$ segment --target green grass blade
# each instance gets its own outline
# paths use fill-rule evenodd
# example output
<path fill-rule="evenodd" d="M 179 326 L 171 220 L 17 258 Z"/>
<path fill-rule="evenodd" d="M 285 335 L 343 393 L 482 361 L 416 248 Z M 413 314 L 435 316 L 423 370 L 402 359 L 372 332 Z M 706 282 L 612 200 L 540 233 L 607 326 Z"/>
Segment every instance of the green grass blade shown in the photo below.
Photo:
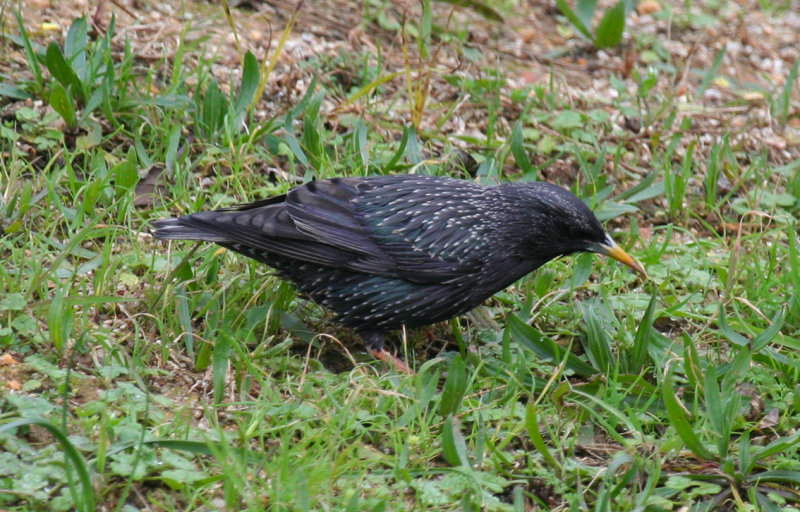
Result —
<path fill-rule="evenodd" d="M 713 454 L 709 452 L 696 434 L 687 413 L 677 397 L 674 389 L 673 380 L 673 367 L 669 366 L 663 379 L 662 394 L 668 419 L 670 423 L 676 430 L 679 436 L 686 446 L 691 451 L 698 457 L 708 460 L 713 460 Z"/>
<path fill-rule="evenodd" d="M 566 367 L 582 377 L 590 377 L 595 375 L 599 372 L 590 365 L 581 360 L 576 356 L 564 350 L 547 337 L 538 332 L 538 331 L 524 322 L 515 315 L 512 314 L 507 317 L 506 328 L 510 330 L 511 336 L 524 347 L 532 351 L 539 357 L 557 364 L 564 358 Z"/>
<path fill-rule="evenodd" d="M 535 171 L 524 147 L 524 142 L 521 123 L 517 122 L 514 126 L 510 139 L 510 148 L 518 167 L 526 174 L 531 174 L 535 175 Z"/>
<path fill-rule="evenodd" d="M 719 391 L 715 367 L 711 366 L 706 369 L 706 373 L 704 381 L 704 395 L 707 413 L 713 429 L 712 431 L 717 443 L 718 453 L 719 457 L 723 458 L 727 457 L 729 444 L 729 436 L 731 425 L 731 419 L 726 415 L 727 410 Z"/>
<path fill-rule="evenodd" d="M 598 49 L 613 47 L 619 45 L 622 40 L 625 24 L 625 19 L 626 11 L 624 2 L 620 0 L 614 7 L 606 11 L 596 29 L 594 43 Z"/>
<path fill-rule="evenodd" d="M 0 96 L 6 97 L 19 100 L 26 100 L 34 96 L 23 89 L 11 83 L 7 83 L 3 82 L 5 83 L 0 83 Z"/>
<path fill-rule="evenodd" d="M 578 31 L 578 32 L 590 40 L 592 38 L 591 33 L 587 26 L 578 16 L 567 3 L 566 0 L 556 0 L 556 5 L 561 13 L 569 20 Z"/>
<path fill-rule="evenodd" d="M 779 121 L 782 125 L 787 122 L 791 112 L 792 106 L 792 91 L 797 83 L 798 73 L 798 69 L 800 66 L 800 58 L 796 58 L 779 97 L 776 102 L 773 109 L 773 114 Z"/>
<path fill-rule="evenodd" d="M 663 181 L 655 182 L 661 171 L 656 170 L 649 173 L 637 184 L 629 188 L 610 198 L 612 200 L 617 202 L 624 201 L 628 203 L 634 203 L 664 194 Z"/>
<path fill-rule="evenodd" d="M 580 20 L 584 27 L 589 28 L 593 25 L 593 19 L 597 9 L 597 0 L 577 0 L 575 10 L 574 9 L 575 14 Z"/>
<path fill-rule="evenodd" d="M 78 475 L 78 479 L 81 487 L 80 492 L 73 495 L 77 509 L 81 511 L 90 512 L 95 512 L 95 498 L 89 470 L 87 464 L 78 450 L 69 439 L 68 435 L 59 428 L 43 418 L 27 418 L 10 422 L 4 425 L 0 426 L 0 433 L 14 430 L 20 427 L 34 425 L 48 430 L 59 443 L 64 453 L 65 458 L 70 462 L 75 469 Z"/>
<path fill-rule="evenodd" d="M 405 151 L 410 139 L 415 136 L 415 130 L 412 124 L 406 124 L 403 128 L 403 134 L 399 145 L 392 158 L 384 167 L 385 172 L 390 172 L 396 169 L 398 163 L 404 155 Z"/>
<path fill-rule="evenodd" d="M 177 310 L 179 323 L 184 333 L 183 340 L 187 353 L 190 357 L 194 357 L 194 331 L 191 319 L 191 314 L 185 286 L 182 283 L 179 287 L 179 292 L 176 297 L 177 305 Z"/>
<path fill-rule="evenodd" d="M 478 0 L 436 0 L 439 2 L 467 8 L 472 10 L 478 13 L 486 19 L 488 20 L 502 23 L 504 21 L 504 17 L 488 3 Z"/>
<path fill-rule="evenodd" d="M 749 345 L 749 340 L 731 328 L 727 321 L 724 305 L 721 302 L 719 306 L 718 320 L 720 332 L 731 342 L 735 345 L 740 346 L 740 347 Z"/>
<path fill-rule="evenodd" d="M 703 371 L 698 353 L 691 336 L 684 332 L 684 344 L 684 371 L 690 385 L 694 388 L 703 389 L 704 381 Z"/>
<path fill-rule="evenodd" d="M 653 285 L 650 302 L 640 322 L 635 335 L 632 354 L 631 365 L 628 370 L 634 372 L 640 372 L 647 362 L 649 346 L 652 330 L 654 312 L 657 301 L 657 288 Z"/>
<path fill-rule="evenodd" d="M 15 15 L 17 20 L 23 45 L 25 49 L 27 62 L 30 67 L 39 90 L 41 90 L 44 86 L 44 79 L 38 59 L 32 43 L 28 36 L 22 16 L 19 11 L 15 11 Z"/>
<path fill-rule="evenodd" d="M 392 73 L 382 75 L 359 89 L 346 99 L 343 105 L 345 106 L 353 103 L 375 90 L 383 84 L 392 80 L 398 76 L 403 75 L 403 72 L 394 72 Z"/>
<path fill-rule="evenodd" d="M 607 374 L 611 371 L 612 354 L 611 349 L 611 339 L 604 327 L 602 317 L 598 310 L 598 304 L 593 301 L 588 303 L 584 310 L 584 319 L 586 339 L 585 349 L 588 357 L 592 364 L 600 373 Z"/>
<path fill-rule="evenodd" d="M 449 416 L 445 421 L 442 427 L 441 443 L 442 449 L 442 454 L 445 460 L 454 467 L 470 467 L 467 445 L 463 435 L 460 429 L 462 423 L 456 418 Z"/>
<path fill-rule="evenodd" d="M 456 354 L 450 363 L 447 368 L 447 375 L 442 394 L 440 404 L 440 414 L 444 417 L 456 414 L 460 406 L 467 388 L 467 382 L 465 364 L 460 354 Z"/>
<path fill-rule="evenodd" d="M 224 396 L 225 386 L 230 360 L 230 353 L 233 340 L 229 334 L 225 331 L 221 330 L 213 346 L 212 361 L 213 385 L 214 399 L 216 404 L 220 404 Z"/>
<path fill-rule="evenodd" d="M 242 72 L 242 76 L 240 88 L 234 104 L 234 113 L 238 120 L 234 122 L 237 126 L 241 124 L 240 117 L 242 120 L 247 108 L 254 104 L 255 96 L 259 86 L 260 78 L 259 64 L 255 56 L 250 51 L 246 51 Z"/>
<path fill-rule="evenodd" d="M 778 311 L 772 319 L 770 326 L 755 337 L 752 342 L 752 348 L 753 352 L 757 352 L 771 342 L 780 331 L 783 326 L 785 320 L 787 309 L 787 307 L 785 303 Z"/>
<path fill-rule="evenodd" d="M 779 438 L 771 442 L 766 446 L 760 449 L 753 451 L 752 458 L 755 461 L 766 459 L 776 454 L 793 450 L 800 444 L 800 431 L 788 436 Z"/>
<path fill-rule="evenodd" d="M 55 111 L 62 117 L 69 128 L 74 129 L 77 125 L 77 117 L 74 102 L 71 93 L 71 88 L 66 89 L 59 83 L 54 83 L 51 88 L 50 95 L 48 101 Z"/>
<path fill-rule="evenodd" d="M 546 443 L 541 434 L 539 424 L 537 407 L 532 398 L 527 404 L 525 418 L 526 429 L 529 437 L 534 446 L 548 464 L 559 473 L 561 472 L 561 465 L 555 459 L 548 448 Z"/>
<path fill-rule="evenodd" d="M 49 71 L 56 80 L 65 88 L 72 88 L 72 90 L 78 97 L 79 103 L 84 104 L 86 99 L 83 95 L 84 93 L 83 84 L 80 80 L 71 66 L 66 60 L 60 48 L 57 43 L 51 42 L 47 48 L 45 56 L 45 62 Z"/>
<path fill-rule="evenodd" d="M 717 54 L 711 66 L 705 74 L 702 81 L 694 95 L 695 100 L 700 100 L 706 90 L 710 85 L 715 77 L 717 76 L 719 68 L 725 55 L 728 46 L 724 44 Z"/>
<path fill-rule="evenodd" d="M 800 485 L 800 471 L 784 470 L 775 470 L 771 471 L 766 471 L 753 475 L 752 479 L 756 482 L 777 482 L 796 486 Z"/>

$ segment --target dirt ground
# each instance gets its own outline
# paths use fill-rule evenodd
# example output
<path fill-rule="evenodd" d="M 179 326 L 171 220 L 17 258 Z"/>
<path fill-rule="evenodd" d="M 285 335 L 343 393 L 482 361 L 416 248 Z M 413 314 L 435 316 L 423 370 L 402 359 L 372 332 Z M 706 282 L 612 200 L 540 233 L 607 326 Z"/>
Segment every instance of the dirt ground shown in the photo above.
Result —
<path fill-rule="evenodd" d="M 468 61 L 450 45 L 442 44 L 425 65 L 432 69 L 431 103 L 453 97 L 459 91 L 441 78 L 446 73 L 481 74 L 483 69 L 502 68 L 506 81 L 500 107 L 510 107 L 507 94 L 528 84 L 555 85 L 576 107 L 606 109 L 616 122 L 634 129 L 643 121 L 627 119 L 612 103 L 620 91 L 608 81 L 609 71 L 618 71 L 634 96 L 636 92 L 635 74 L 646 75 L 654 50 L 667 54 L 677 73 L 660 75 L 650 97 L 669 97 L 684 107 L 678 115 L 693 119 L 687 137 L 700 133 L 699 155 L 722 132 L 733 131 L 745 149 L 766 148 L 776 166 L 800 157 L 800 111 L 791 111 L 785 123 L 775 123 L 768 110 L 770 95 L 778 94 L 786 82 L 794 61 L 800 57 L 800 10 L 795 2 L 778 14 L 767 16 L 758 1 L 709 2 L 686 9 L 686 3 L 645 0 L 628 16 L 626 37 L 618 48 L 596 51 L 564 24 L 553 2 L 521 2 L 503 22 L 490 21 L 474 10 L 434 2 L 435 22 L 448 27 L 467 27 L 465 47 L 477 49 Z M 116 41 L 120 48 L 126 39 L 143 65 L 174 57 L 182 32 L 187 43 L 202 40 L 201 51 L 217 60 L 213 71 L 222 84 L 230 83 L 241 67 L 240 54 L 249 49 L 260 59 L 274 49 L 298 3 L 287 1 L 241 1 L 231 12 L 238 33 L 234 34 L 221 6 L 194 0 L 181 2 L 28 0 L 22 15 L 29 30 L 42 45 L 53 39 L 62 40 L 73 18 L 86 14 L 100 33 L 107 29 L 113 14 L 116 18 Z M 303 96 L 317 69 L 302 64 L 319 55 L 356 59 L 365 54 L 382 59 L 387 73 L 404 71 L 403 31 L 393 29 L 405 19 L 419 19 L 419 2 L 360 2 L 328 0 L 300 3 L 297 20 L 273 72 L 261 106 L 263 116 L 283 111 Z M 435 124 L 441 113 L 432 108 L 423 115 L 420 130 L 435 129 L 445 134 L 474 135 L 486 130 L 487 112 L 472 108 L 468 99 L 459 105 L 456 112 L 439 130 Z M 344 98 L 328 95 L 323 110 L 334 124 L 338 115 L 354 112 L 369 115 L 355 103 L 347 104 Z M 630 132 L 626 144 L 646 159 L 654 118 L 637 133 Z M 13 77 L 26 74 L 24 53 L 7 47 L 6 71 Z M 384 85 L 388 93 L 374 100 L 390 104 L 406 93 L 403 73 Z M 727 48 L 717 76 L 699 98 L 694 94 L 721 48 Z M 384 115 L 394 121 L 407 120 L 408 110 L 387 108 Z M 339 69 L 335 78 L 346 83 L 347 69 Z M 185 66 L 198 56 L 189 52 L 184 58 Z M 6 26 L 16 23 L 6 10 Z M 423 62 L 411 54 L 412 67 Z M 642 43 L 655 40 L 659 44 L 647 47 Z M 501 108 L 499 121 L 503 124 L 505 111 Z M 796 99 L 798 86 L 791 91 Z"/>

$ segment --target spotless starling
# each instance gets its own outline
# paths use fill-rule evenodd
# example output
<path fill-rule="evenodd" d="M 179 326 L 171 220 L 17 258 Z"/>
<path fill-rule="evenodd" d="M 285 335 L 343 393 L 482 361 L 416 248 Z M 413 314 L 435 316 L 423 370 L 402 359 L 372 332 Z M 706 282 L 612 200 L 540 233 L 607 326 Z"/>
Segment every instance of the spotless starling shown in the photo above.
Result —
<path fill-rule="evenodd" d="M 279 275 L 293 282 L 300 293 L 336 313 L 338 322 L 360 332 L 373 356 L 407 370 L 404 363 L 384 349 L 384 333 L 400 328 L 421 326 L 443 321 L 473 309 L 494 294 L 554 258 L 578 252 L 593 252 L 612 257 L 646 276 L 644 268 L 614 243 L 590 209 L 576 196 L 559 186 L 542 182 L 521 182 L 487 186 L 450 178 L 418 175 L 389 175 L 383 176 L 340 178 L 312 181 L 285 194 L 228 209 L 201 212 L 155 222 L 155 238 L 209 241 L 245 255 L 274 268 Z"/>

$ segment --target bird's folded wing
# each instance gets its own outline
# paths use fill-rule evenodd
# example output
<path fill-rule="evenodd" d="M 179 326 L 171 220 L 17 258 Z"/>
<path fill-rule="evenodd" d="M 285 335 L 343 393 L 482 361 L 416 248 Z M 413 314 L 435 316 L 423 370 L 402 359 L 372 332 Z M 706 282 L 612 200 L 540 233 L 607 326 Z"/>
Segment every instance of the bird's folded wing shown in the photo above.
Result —
<path fill-rule="evenodd" d="M 445 282 L 462 276 L 466 269 L 460 266 L 458 261 L 441 258 L 409 242 L 404 234 L 389 237 L 381 236 L 365 218 L 356 199 L 360 192 L 359 187 L 368 188 L 368 181 L 356 178 L 320 181 L 293 190 L 287 195 L 286 212 L 291 218 L 297 231 L 306 235 L 311 239 L 323 243 L 329 248 L 352 253 L 352 258 L 342 266 L 354 271 L 399 278 L 419 282 Z"/>
<path fill-rule="evenodd" d="M 373 181 L 356 178 L 341 178 L 314 182 L 292 190 L 288 194 L 220 211 L 203 212 L 155 223 L 162 238 L 198 239 L 220 243 L 268 263 L 270 253 L 314 264 L 425 283 L 441 283 L 452 282 L 474 270 L 475 261 L 459 244 L 463 243 L 466 235 L 463 229 L 447 229 L 443 223 L 412 209 L 390 208 L 365 213 L 358 197 L 366 192 L 370 195 Z"/>

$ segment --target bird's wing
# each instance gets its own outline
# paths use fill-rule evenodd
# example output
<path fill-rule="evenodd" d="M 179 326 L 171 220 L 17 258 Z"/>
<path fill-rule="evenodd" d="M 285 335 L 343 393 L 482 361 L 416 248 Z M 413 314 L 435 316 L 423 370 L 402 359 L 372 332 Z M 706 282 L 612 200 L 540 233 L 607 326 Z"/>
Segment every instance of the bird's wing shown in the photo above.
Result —
<path fill-rule="evenodd" d="M 401 187 L 406 180 L 395 181 L 389 180 L 351 178 L 313 182 L 289 192 L 286 199 L 286 213 L 290 216 L 297 231 L 335 251 L 343 251 L 351 255 L 350 260 L 338 266 L 353 271 L 399 278 L 419 282 L 445 282 L 464 275 L 466 269 L 459 259 L 440 256 L 430 249 L 439 243 L 447 245 L 450 237 L 458 238 L 455 233 L 437 232 L 443 226 L 441 222 L 427 223 L 420 220 L 426 215 L 424 211 L 406 213 L 389 220 L 385 225 L 378 225 L 385 212 L 390 216 L 403 209 L 401 199 L 395 206 L 371 211 L 368 200 L 376 194 L 387 194 L 390 198 L 398 185 L 402 192 L 414 190 L 421 185 Z M 405 230 L 399 231 L 395 229 L 396 222 L 407 223 Z M 420 235 L 416 244 L 409 234 L 420 230 Z M 379 183 L 387 182 L 391 190 L 381 191 Z"/>
<path fill-rule="evenodd" d="M 453 222 L 453 204 L 460 204 L 448 194 L 448 187 L 408 180 L 382 180 L 355 178 L 339 178 L 313 182 L 290 191 L 286 194 L 226 210 L 203 212 L 155 223 L 156 235 L 161 238 L 206 240 L 222 244 L 268 263 L 270 253 L 314 264 L 424 283 L 446 283 L 474 272 L 480 247 L 474 242 L 475 230 L 468 229 L 472 216 L 481 213 L 460 205 L 461 221 Z"/>
<path fill-rule="evenodd" d="M 363 227 L 357 221 L 349 201 L 357 192 L 355 185 L 359 178 L 316 181 L 295 189 L 286 194 L 223 210 L 200 212 L 175 219 L 169 219 L 155 223 L 157 237 L 171 239 L 190 239 L 216 242 L 266 262 L 270 253 L 318 265 L 362 271 L 360 267 L 383 270 L 383 274 L 392 275 L 394 264 L 363 231 Z"/>
<path fill-rule="evenodd" d="M 360 194 L 356 200 L 360 220 L 377 246 L 395 262 L 399 274 L 412 281 L 429 282 L 454 282 L 465 276 L 475 275 L 491 257 L 491 222 L 487 220 L 487 196 L 493 190 L 465 181 L 418 176 L 401 180 L 375 180 L 361 186 L 370 188 L 369 192 Z"/>

